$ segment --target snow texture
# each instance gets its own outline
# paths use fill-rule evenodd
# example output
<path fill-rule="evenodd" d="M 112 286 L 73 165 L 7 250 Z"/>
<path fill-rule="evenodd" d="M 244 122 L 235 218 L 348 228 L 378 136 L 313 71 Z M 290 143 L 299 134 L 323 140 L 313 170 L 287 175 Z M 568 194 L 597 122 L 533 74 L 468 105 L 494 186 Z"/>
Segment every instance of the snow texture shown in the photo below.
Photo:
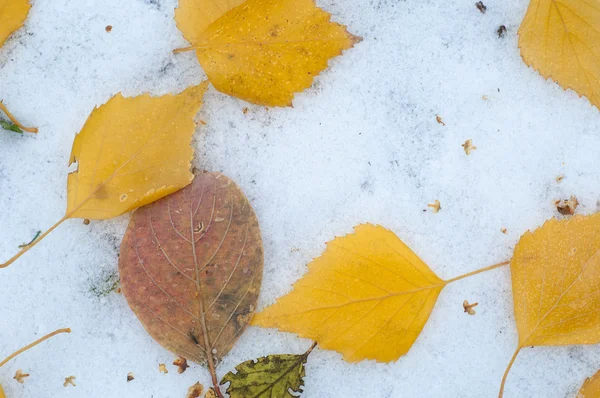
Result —
<path fill-rule="evenodd" d="M 265 249 L 265 273 L 259 308 L 274 302 L 306 271 L 306 264 L 323 251 L 325 242 L 364 222 L 379 223 L 394 231 L 443 279 L 509 259 L 519 236 L 557 214 L 553 201 L 577 195 L 580 214 L 598 211 L 600 196 L 600 113 L 585 99 L 542 78 L 520 60 L 516 34 L 528 1 L 486 0 L 487 13 L 481 14 L 472 1 L 322 0 L 317 3 L 365 40 L 330 63 L 311 88 L 296 96 L 293 108 L 265 109 L 210 90 L 198 119 L 206 121 L 195 136 L 196 167 L 225 173 L 243 188 L 260 217 Z M 93 109 L 121 90 L 126 95 L 177 93 L 205 77 L 193 53 L 174 55 L 171 50 L 188 45 L 173 20 L 177 0 L 34 0 L 28 21 L 0 50 L 0 97 L 23 123 L 40 127 L 39 135 L 0 132 L 0 252 L 3 261 L 37 233 L 61 218 L 65 211 L 67 163 L 72 141 Z M 121 295 L 109 291 L 117 270 L 118 248 L 130 215 L 85 226 L 80 220 L 68 221 L 13 266 L 0 271 L 0 357 L 59 327 L 72 327 L 73 334 L 58 336 L 0 368 L 0 379 L 9 398 L 70 397 L 183 398 L 188 387 L 198 381 L 210 385 L 208 370 L 196 364 L 180 376 L 171 362 L 176 358 L 147 335 Z M 504 369 L 517 343 L 508 266 L 451 284 L 442 292 L 431 318 L 408 355 L 393 363 L 345 363 L 337 352 L 316 349 L 309 359 L 304 397 L 496 397 Z M 508 379 L 505 397 L 574 397 L 582 381 L 600 368 L 600 346 L 530 347 L 521 352 Z M 286 333 L 250 327 L 217 370 L 221 377 L 242 361 L 269 354 L 304 352 L 311 342 Z M 475 317 L 463 313 L 462 301 L 479 302 Z M 22 385 L 11 379 L 18 368 L 32 374 Z M 477 149 L 468 157 L 460 145 L 470 138 Z M 62 387 L 65 376 L 75 375 L 77 387 Z M 441 201 L 441 212 L 433 214 L 426 204 Z M 159 362 L 168 364 L 169 374 L 158 373 Z M 508 34 L 500 39 L 495 31 L 504 24 Z M 128 372 L 134 372 L 135 380 L 126 382 Z M 435 122 L 438 114 L 446 125 Z"/>

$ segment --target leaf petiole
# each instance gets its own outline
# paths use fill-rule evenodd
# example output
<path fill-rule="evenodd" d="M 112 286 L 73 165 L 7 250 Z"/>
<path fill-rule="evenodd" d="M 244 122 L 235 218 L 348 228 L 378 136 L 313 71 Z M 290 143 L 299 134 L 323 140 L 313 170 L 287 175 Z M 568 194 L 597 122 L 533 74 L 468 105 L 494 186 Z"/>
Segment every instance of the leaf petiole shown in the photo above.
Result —
<path fill-rule="evenodd" d="M 48 334 L 28 345 L 18 350 L 9 356 L 0 363 L 0 367 L 1 367 L 14 358 L 24 352 L 28 350 L 50 338 L 58 334 L 63 333 L 71 333 L 71 328 L 62 328 L 64 329 L 59 329 L 53 332 Z"/>
<path fill-rule="evenodd" d="M 37 133 L 38 129 L 36 128 L 26 127 L 21 124 L 8 110 L 4 104 L 0 100 L 0 110 L 5 113 L 7 117 L 11 120 L 13 124 L 23 131 L 29 132 L 30 133 Z M 10 127 L 9 130 L 19 132 L 11 128 Z"/>

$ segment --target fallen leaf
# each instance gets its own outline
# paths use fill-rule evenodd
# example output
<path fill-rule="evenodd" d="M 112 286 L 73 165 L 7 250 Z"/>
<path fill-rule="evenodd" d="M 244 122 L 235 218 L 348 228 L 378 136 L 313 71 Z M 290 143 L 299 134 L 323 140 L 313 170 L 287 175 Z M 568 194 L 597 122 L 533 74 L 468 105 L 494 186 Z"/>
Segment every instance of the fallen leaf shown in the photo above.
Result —
<path fill-rule="evenodd" d="M 314 344 L 306 353 L 299 355 L 284 354 L 280 355 L 273 355 L 243 362 L 235 367 L 236 373 L 230 372 L 223 377 L 220 384 L 230 383 L 227 392 L 231 398 L 262 397 L 292 398 L 298 396 L 297 394 L 302 392 L 305 374 L 305 366 L 308 356 L 314 347 Z"/>
<path fill-rule="evenodd" d="M 483 3 L 482 1 L 477 1 L 479 2 L 475 3 L 476 6 L 479 11 L 483 14 L 485 14 L 487 10 L 487 8 Z"/>
<path fill-rule="evenodd" d="M 197 175 L 192 185 L 151 205 L 140 208 L 134 213 L 122 243 L 119 261 L 122 289 L 127 301 L 150 335 L 165 348 L 198 363 L 207 363 L 212 375 L 215 367 L 228 352 L 244 330 L 254 310 L 259 292 L 263 268 L 263 250 L 258 221 L 248 200 L 236 184 L 221 173 L 204 172 Z M 219 217 L 225 220 L 219 223 L 214 222 Z"/>
<path fill-rule="evenodd" d="M 195 50 L 199 61 L 212 84 L 220 91 L 256 104 L 272 106 L 291 106 L 294 93 L 310 87 L 315 76 L 327 67 L 327 61 L 353 46 L 361 39 L 349 34 L 344 26 L 330 21 L 330 14 L 316 7 L 314 0 L 256 0 L 215 2 L 211 0 L 181 0 L 175 14 L 177 25 L 192 47 L 175 51 Z"/>
<path fill-rule="evenodd" d="M 560 174 L 562 175 L 558 175 L 556 178 L 556 182 L 559 183 L 564 179 L 564 175 Z"/>
<path fill-rule="evenodd" d="M 187 393 L 186 398 L 197 398 L 201 396 L 204 388 L 203 385 L 198 382 L 195 383 L 195 384 L 190 387 L 189 388 Z"/>
<path fill-rule="evenodd" d="M 600 370 L 593 375 L 593 376 L 586 379 L 581 388 L 576 398 L 600 398 Z"/>
<path fill-rule="evenodd" d="M 0 386 L 0 398 L 6 398 L 4 391 L 1 385 Z"/>
<path fill-rule="evenodd" d="M 507 29 L 505 25 L 500 25 L 497 30 L 498 39 L 499 38 L 503 38 L 507 32 Z"/>
<path fill-rule="evenodd" d="M 202 104 L 202 98 L 207 86 L 207 82 L 192 87 L 177 95 L 166 95 L 159 97 L 144 95 L 132 98 L 125 98 L 119 93 L 105 104 L 92 112 L 81 131 L 75 138 L 69 164 L 77 163 L 77 170 L 69 174 L 67 208 L 65 216 L 38 239 L 6 263 L 0 264 L 0 268 L 6 267 L 31 248 L 67 219 L 78 218 L 99 220 L 111 218 L 152 202 L 180 189 L 191 183 L 193 176 L 190 170 L 193 153 L 190 143 L 195 129 L 193 120 Z"/>
<path fill-rule="evenodd" d="M 107 25 L 105 28 L 105 30 L 108 34 L 109 33 L 111 32 L 113 27 L 111 25 Z"/>
<path fill-rule="evenodd" d="M 525 233 L 516 246 L 511 264 L 511 271 L 515 316 L 519 337 L 519 344 L 507 368 L 502 381 L 500 396 L 502 396 L 507 375 L 519 351 L 524 347 L 584 344 L 596 344 L 600 342 L 600 233 L 600 213 L 588 216 L 576 216 L 572 218 L 560 220 L 552 219 L 533 232 Z"/>
<path fill-rule="evenodd" d="M 185 372 L 189 366 L 187 362 L 186 358 L 182 357 L 178 357 L 172 364 L 178 367 L 178 373 L 180 373 L 180 374 Z"/>
<path fill-rule="evenodd" d="M 566 199 L 562 201 L 558 200 L 559 201 L 555 202 L 558 212 L 563 215 L 572 215 L 576 212 L 575 211 L 579 204 L 578 200 L 575 196 L 571 196 L 570 199 Z"/>
<path fill-rule="evenodd" d="M 63 385 L 64 387 L 68 387 L 70 385 L 74 387 L 76 386 L 75 381 L 76 377 L 74 376 L 70 376 L 66 377 L 64 382 Z"/>
<path fill-rule="evenodd" d="M 135 378 L 133 373 L 131 372 L 130 371 L 127 375 L 127 382 L 129 382 L 133 380 L 135 379 L 133 378 Z"/>
<path fill-rule="evenodd" d="M 427 206 L 432 208 L 432 212 L 434 213 L 438 213 L 441 208 L 441 206 L 439 200 L 435 200 L 433 204 L 427 204 Z"/>
<path fill-rule="evenodd" d="M 19 122 L 9 111 L 7 107 L 0 100 L 0 109 L 8 118 L 11 121 L 9 122 L 0 119 L 0 125 L 3 129 L 11 131 L 22 134 L 24 131 L 32 133 L 37 133 L 39 129 L 31 127 L 26 127 Z"/>
<path fill-rule="evenodd" d="M 464 312 L 469 314 L 470 315 L 475 315 L 476 313 L 476 311 L 472 308 L 478 305 L 478 303 L 477 302 L 470 304 L 469 303 L 467 300 L 464 300 L 463 304 Z"/>
<path fill-rule="evenodd" d="M 206 394 L 205 393 L 205 398 L 218 398 L 213 388 L 209 388 Z"/>
<path fill-rule="evenodd" d="M 28 0 L 0 0 L 0 48 L 9 36 L 16 30 L 23 26 L 25 20 L 31 7 L 31 6 Z"/>
<path fill-rule="evenodd" d="M 472 151 L 477 149 L 477 147 L 472 145 L 472 139 L 467 139 L 464 144 L 460 145 L 464 148 L 464 151 L 466 155 L 470 155 L 470 154 Z"/>
<path fill-rule="evenodd" d="M 18 369 L 16 372 L 15 376 L 13 378 L 18 382 L 22 384 L 24 383 L 24 380 L 25 378 L 30 376 L 30 374 L 24 373 L 23 373 L 21 369 Z"/>
<path fill-rule="evenodd" d="M 329 241 L 324 254 L 308 265 L 308 273 L 294 285 L 294 290 L 254 317 L 251 324 L 264 327 L 274 327 L 318 342 L 322 348 L 338 351 L 351 363 L 371 358 L 383 363 L 393 361 L 408 352 L 423 328 L 443 287 L 452 282 L 509 263 L 504 262 L 445 281 L 440 278 L 392 232 L 380 226 L 363 224 L 356 227 L 354 233 Z"/>
<path fill-rule="evenodd" d="M 439 115 L 436 115 L 436 119 L 437 123 L 442 125 L 445 126 L 445 124 L 442 119 Z"/>
<path fill-rule="evenodd" d="M 600 40 L 600 10 L 598 1 L 570 0 L 531 0 L 528 9 L 518 32 L 519 36 L 518 42 L 524 62 L 535 69 L 545 78 L 551 78 L 565 89 L 572 89 L 580 95 L 588 98 L 593 105 L 600 107 L 600 53 L 597 44 Z"/>
<path fill-rule="evenodd" d="M 168 374 L 168 369 L 167 369 L 165 364 L 164 363 L 160 363 L 158 369 L 159 367 L 159 372 L 160 372 L 164 374 Z"/>

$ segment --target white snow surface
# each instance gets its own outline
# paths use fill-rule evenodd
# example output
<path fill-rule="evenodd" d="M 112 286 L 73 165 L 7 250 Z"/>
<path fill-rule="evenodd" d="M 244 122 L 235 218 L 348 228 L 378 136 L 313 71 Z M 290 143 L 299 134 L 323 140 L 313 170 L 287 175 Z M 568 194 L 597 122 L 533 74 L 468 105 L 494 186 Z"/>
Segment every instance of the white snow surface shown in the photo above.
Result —
<path fill-rule="evenodd" d="M 259 216 L 265 249 L 265 269 L 259 309 L 272 303 L 306 272 L 306 264 L 321 254 L 328 240 L 351 232 L 354 225 L 366 222 L 380 224 L 396 232 L 441 278 L 449 278 L 509 259 L 520 235 L 558 214 L 552 202 L 575 194 L 581 203 L 578 212 L 588 214 L 598 210 L 600 195 L 600 113 L 589 101 L 546 80 L 522 62 L 517 45 L 517 30 L 527 7 L 527 1 L 486 0 L 487 13 L 482 15 L 471 1 L 322 0 L 317 3 L 364 40 L 332 62 L 308 90 L 295 96 L 293 108 L 265 109 L 222 94 L 211 87 L 198 118 L 208 122 L 195 135 L 196 167 L 226 174 L 244 189 Z M 23 123 L 40 127 L 39 135 L 0 132 L 0 260 L 7 260 L 21 244 L 59 220 L 65 212 L 67 164 L 72 142 L 91 111 L 120 91 L 127 95 L 175 93 L 206 78 L 193 53 L 174 55 L 171 50 L 188 45 L 173 20 L 177 0 L 35 0 L 26 24 L 0 49 L 0 97 Z M 171 363 L 176 357 L 151 339 L 119 293 L 99 297 L 93 290 L 117 271 L 118 251 L 130 214 L 86 226 L 79 220 L 69 220 L 9 268 L 0 270 L 0 358 L 57 328 L 72 327 L 73 333 L 53 338 L 0 368 L 0 380 L 9 398 L 101 397 L 130 398 L 183 398 L 189 386 L 198 381 L 209 387 L 209 372 L 198 364 L 179 375 Z M 508 266 L 450 284 L 441 294 L 430 319 L 409 353 L 394 363 L 346 363 L 337 352 L 316 349 L 309 358 L 303 397 L 496 397 L 502 375 L 518 341 Z M 574 397 L 582 382 L 600 367 L 600 348 L 596 346 L 533 347 L 522 350 L 508 378 L 505 397 Z M 249 327 L 218 369 L 219 378 L 243 361 L 272 353 L 303 353 L 312 342 L 277 330 Z M 479 302 L 475 317 L 463 313 L 462 301 Z M 22 385 L 11 379 L 18 368 L 32 374 Z M 460 144 L 471 138 L 477 149 L 467 157 Z M 424 209 L 437 198 L 443 207 L 437 215 Z M 62 387 L 65 376 L 76 375 L 76 387 Z M 503 23 L 509 32 L 499 39 L 496 29 Z M 169 374 L 158 373 L 158 363 L 167 363 Z M 126 383 L 127 372 L 134 372 L 135 380 Z M 438 114 L 446 125 L 435 122 Z"/>

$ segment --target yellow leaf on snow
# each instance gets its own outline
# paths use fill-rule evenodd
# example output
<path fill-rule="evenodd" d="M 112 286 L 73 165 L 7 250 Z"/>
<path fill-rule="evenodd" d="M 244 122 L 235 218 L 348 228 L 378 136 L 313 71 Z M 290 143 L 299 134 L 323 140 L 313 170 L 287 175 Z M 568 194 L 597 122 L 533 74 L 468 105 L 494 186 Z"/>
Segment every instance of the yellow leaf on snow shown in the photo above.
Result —
<path fill-rule="evenodd" d="M 69 218 L 108 219 L 155 201 L 190 184 L 194 176 L 190 170 L 193 151 L 190 145 L 195 128 L 194 118 L 202 104 L 202 98 L 207 86 L 206 82 L 200 85 L 189 88 L 180 94 L 152 97 L 148 94 L 132 98 L 125 98 L 119 93 L 104 105 L 92 112 L 80 133 L 75 138 L 70 161 L 78 163 L 78 170 L 68 176 L 68 204 L 67 213 Z"/>
<path fill-rule="evenodd" d="M 591 377 L 586 379 L 581 388 L 576 398 L 600 398 L 600 371 L 599 371 Z"/>
<path fill-rule="evenodd" d="M 524 62 L 535 69 L 546 78 L 551 78 L 566 89 L 571 88 L 580 95 L 587 97 L 593 105 L 600 108 L 600 45 L 600 0 L 531 0 L 527 12 L 519 30 L 519 45 Z"/>
<path fill-rule="evenodd" d="M 294 93 L 304 90 L 312 84 L 313 78 L 326 68 L 329 59 L 352 47 L 360 39 L 347 32 L 344 26 L 330 22 L 330 14 L 316 7 L 314 0 L 270 0 L 226 1 L 220 9 L 210 0 L 182 0 L 175 17 L 179 28 L 195 50 L 199 61 L 213 85 L 220 91 L 256 104 L 271 106 L 291 106 Z M 223 15 L 217 19 L 218 11 L 222 11 Z"/>
<path fill-rule="evenodd" d="M 22 27 L 31 6 L 28 0 L 0 0 L 0 48 L 9 36 L 16 30 Z"/>
<path fill-rule="evenodd" d="M 134 209 L 153 202 L 190 184 L 194 177 L 190 169 L 194 151 L 190 146 L 195 127 L 194 118 L 202 105 L 202 99 L 208 84 L 204 82 L 177 95 L 167 95 L 152 98 L 149 94 L 125 99 L 120 93 L 113 97 L 104 105 L 93 110 L 80 133 L 75 137 L 69 164 L 77 163 L 77 170 L 69 174 L 67 185 L 67 210 L 63 218 L 5 263 L 0 264 L 0 268 L 7 267 L 42 240 L 65 220 L 72 218 L 94 219 L 98 220 L 112 218 Z"/>
<path fill-rule="evenodd" d="M 549 346 L 600 343 L 600 212 L 589 216 L 576 216 L 570 219 L 562 220 L 550 219 L 539 229 L 524 234 L 516 246 L 511 264 L 511 272 L 514 300 L 515 317 L 519 336 L 519 344 L 503 378 L 501 389 L 502 393 L 508 372 L 518 353 L 523 347 L 536 346 Z"/>
<path fill-rule="evenodd" d="M 5 394 L 1 385 L 0 386 L 0 398 L 6 398 Z"/>
<path fill-rule="evenodd" d="M 314 260 L 308 267 L 308 273 L 299 281 L 294 284 L 294 290 L 254 317 L 252 324 L 267 327 L 274 327 L 317 341 L 320 347 L 341 352 L 346 360 L 353 362 L 369 359 L 385 362 L 396 360 L 408 351 L 425 325 L 441 291 L 448 282 L 437 277 L 421 259 L 392 232 L 380 226 L 364 224 L 355 227 L 355 232 L 327 243 L 327 249 L 321 257 Z"/>

